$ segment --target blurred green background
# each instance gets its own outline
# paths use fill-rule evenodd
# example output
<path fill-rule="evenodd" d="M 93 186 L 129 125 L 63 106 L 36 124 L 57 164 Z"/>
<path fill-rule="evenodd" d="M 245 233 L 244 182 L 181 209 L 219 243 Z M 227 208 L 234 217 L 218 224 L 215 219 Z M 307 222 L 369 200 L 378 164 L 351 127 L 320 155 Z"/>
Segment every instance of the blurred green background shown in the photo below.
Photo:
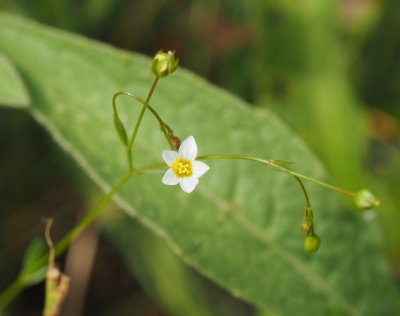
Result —
<path fill-rule="evenodd" d="M 387 259 L 398 284 L 400 273 L 400 124 L 400 2 L 396 0 L 288 1 L 255 0 L 251 1 L 208 0 L 198 1 L 58 0 L 2 0 L 0 10 L 11 12 L 125 49 L 152 55 L 161 48 L 175 50 L 182 66 L 191 70 L 248 101 L 256 107 L 266 107 L 277 113 L 312 149 L 322 160 L 336 183 L 353 191 L 363 186 L 371 188 L 383 202 L 376 213 L 367 213 L 361 216 L 377 216 L 384 237 Z M 59 260 L 64 270 L 79 282 L 71 288 L 71 299 L 67 301 L 64 315 L 268 315 L 237 299 L 180 263 L 159 239 L 133 221 L 122 220 L 119 212 L 111 207 L 101 220 L 105 223 L 101 231 L 89 230 L 70 251 Z M 25 112 L 0 108 L 0 232 L 0 285 L 2 290 L 17 274 L 25 249 L 34 236 L 43 235 L 42 217 L 49 216 L 56 220 L 53 236 L 57 241 L 77 221 L 100 194 L 82 174 L 75 164 L 59 150 L 42 129 Z M 39 315 L 43 302 L 43 284 L 26 290 L 11 308 L 12 315 Z M 131 231 L 124 242 L 132 246 L 133 257 L 123 255 L 114 244 L 110 230 Z M 86 253 L 84 260 L 77 253 Z"/>

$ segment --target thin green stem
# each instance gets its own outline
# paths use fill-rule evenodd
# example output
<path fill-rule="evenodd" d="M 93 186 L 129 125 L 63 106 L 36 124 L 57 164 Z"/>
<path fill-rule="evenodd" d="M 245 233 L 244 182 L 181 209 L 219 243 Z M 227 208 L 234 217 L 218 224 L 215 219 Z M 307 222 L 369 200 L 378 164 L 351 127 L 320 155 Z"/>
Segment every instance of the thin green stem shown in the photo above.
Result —
<path fill-rule="evenodd" d="M 293 171 L 286 169 L 282 170 L 282 171 L 292 175 L 317 184 L 328 189 L 335 191 L 341 194 L 346 195 L 350 197 L 354 197 L 354 193 L 340 188 L 335 186 L 319 180 Z"/>
<path fill-rule="evenodd" d="M 274 162 L 275 160 L 271 160 L 250 156 L 244 155 L 224 154 L 219 155 L 205 155 L 199 156 L 195 159 L 202 160 L 241 160 L 254 161 L 268 166 L 274 169 L 279 171 L 284 172 L 293 176 L 298 180 L 303 179 L 317 184 L 321 186 L 326 188 L 348 196 L 353 197 L 355 193 L 348 191 L 344 190 L 340 188 L 316 179 L 291 170 L 280 165 Z M 144 173 L 166 167 L 166 163 L 158 163 L 150 165 L 134 170 L 138 173 Z M 306 195 L 306 200 L 308 197 Z"/>
<path fill-rule="evenodd" d="M 125 148 L 127 156 L 128 166 L 129 170 L 133 170 L 132 154 L 131 150 L 130 150 L 127 145 Z"/>
<path fill-rule="evenodd" d="M 243 155 L 234 155 L 229 154 L 225 155 L 210 155 L 200 156 L 196 159 L 203 160 L 210 160 L 227 159 L 242 160 L 246 160 L 258 162 L 271 167 L 274 169 L 291 175 L 317 184 L 321 186 L 326 188 L 348 196 L 353 197 L 355 193 L 348 191 L 344 190 L 338 187 L 332 185 L 311 177 L 293 171 L 278 164 L 273 161 L 275 160 L 269 160 L 251 156 Z"/>
<path fill-rule="evenodd" d="M 23 290 L 26 286 L 26 285 L 21 275 L 19 275 L 15 281 L 7 288 L 0 294 L 0 314 L 8 304 L 14 300 Z"/>
<path fill-rule="evenodd" d="M 113 197 L 130 178 L 134 174 L 130 171 L 125 174 L 111 190 L 108 194 L 104 196 L 88 214 L 80 221 L 78 225 L 63 238 L 55 247 L 55 256 L 57 257 L 64 252 L 71 242 L 84 230 L 95 220 L 98 215 L 106 205 L 110 202 Z"/>
<path fill-rule="evenodd" d="M 168 135 L 168 133 L 165 127 L 163 126 L 161 126 L 161 128 L 172 150 L 173 148 L 174 150 L 174 146 L 173 146 L 171 138 Z"/>
<path fill-rule="evenodd" d="M 136 172 L 128 171 L 117 183 L 108 194 L 103 197 L 88 213 L 60 242 L 58 242 L 54 249 L 54 256 L 55 258 L 62 254 L 77 236 L 93 222 L 100 212 L 111 200 L 112 198 L 121 188 Z M 26 285 L 21 275 L 20 275 L 9 287 L 0 294 L 0 311 L 4 310 L 5 307 L 22 291 Z M 36 260 L 36 262 L 32 264 L 32 270 L 37 270 L 46 265 L 50 254 L 48 252 Z"/>
<path fill-rule="evenodd" d="M 305 187 L 303 183 L 299 177 L 297 176 L 295 176 L 295 178 L 299 184 L 302 190 L 305 197 L 306 203 L 306 208 L 310 208 L 311 206 L 309 197 Z"/>
<path fill-rule="evenodd" d="M 117 97 L 123 95 L 128 96 L 136 100 L 143 105 L 145 104 L 145 100 L 138 96 L 132 93 L 127 92 L 123 91 L 118 91 L 120 92 L 115 93 L 113 97 L 113 108 L 115 113 L 117 113 L 116 101 Z M 155 110 L 149 103 L 147 106 L 147 107 L 149 111 L 153 114 L 160 124 L 160 125 L 165 127 L 168 131 L 172 131 L 172 129 L 166 124 Z"/>
<path fill-rule="evenodd" d="M 167 166 L 165 162 L 160 162 L 162 163 L 158 163 L 150 165 L 140 168 L 135 169 L 135 172 L 139 174 L 141 173 L 145 173 L 160 169 L 167 167 Z"/>
<path fill-rule="evenodd" d="M 168 142 L 172 148 L 171 140 L 167 132 L 172 132 L 172 129 L 165 123 L 154 109 L 154 108 L 150 106 L 149 102 L 150 98 L 148 97 L 147 106 L 145 100 L 134 94 L 127 92 L 123 91 L 119 91 L 113 95 L 112 102 L 113 110 L 115 115 L 119 118 L 119 114 L 118 114 L 116 101 L 119 96 L 128 96 L 138 101 L 143 105 L 142 109 L 142 113 L 144 113 L 146 107 L 148 108 L 158 121 L 163 132 Z M 133 143 L 132 144 L 128 143 L 125 147 L 128 162 L 129 170 L 133 170 L 132 152 L 131 148 Z M 151 97 L 150 93 L 152 94 L 155 88 L 155 84 L 153 83 L 152 89 L 149 93 L 150 97 Z M 141 120 L 139 116 L 138 121 Z M 138 127 L 137 123 L 135 128 Z M 135 135 L 136 138 L 136 133 Z"/>
<path fill-rule="evenodd" d="M 132 151 L 133 146 L 137 136 L 138 131 L 140 126 L 145 112 L 148 107 L 149 103 L 157 84 L 159 80 L 159 77 L 157 76 L 154 81 L 146 99 L 144 104 L 140 113 L 137 121 L 132 135 L 128 144 L 128 150 L 131 151 Z"/>

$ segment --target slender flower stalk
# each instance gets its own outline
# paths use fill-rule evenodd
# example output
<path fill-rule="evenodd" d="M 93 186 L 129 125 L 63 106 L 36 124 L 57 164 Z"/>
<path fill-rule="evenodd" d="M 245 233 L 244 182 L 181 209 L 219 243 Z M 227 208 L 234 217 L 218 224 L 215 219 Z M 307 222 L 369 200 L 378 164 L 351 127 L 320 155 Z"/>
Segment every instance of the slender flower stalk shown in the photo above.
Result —
<path fill-rule="evenodd" d="M 160 51 L 155 55 L 153 60 L 152 69 L 156 76 L 146 98 L 143 103 L 142 99 L 132 94 L 124 92 L 117 92 L 113 97 L 114 122 L 118 134 L 121 140 L 124 144 L 126 148 L 128 164 L 130 172 L 134 170 L 132 155 L 133 147 L 145 112 L 149 105 L 151 99 L 160 78 L 166 77 L 177 69 L 179 60 L 175 58 L 175 53 L 171 51 L 166 52 Z M 125 129 L 118 115 L 116 104 L 116 98 L 120 95 L 127 95 L 134 98 L 143 104 L 143 106 L 135 125 L 134 129 L 130 138 L 127 138 Z M 173 131 L 165 123 L 164 125 L 158 114 L 151 108 L 150 108 L 152 112 L 160 122 L 160 125 L 167 139 L 170 144 L 171 148 L 176 148 L 179 139 L 173 135 Z"/>
<path fill-rule="evenodd" d="M 340 188 L 308 176 L 302 174 L 291 170 L 283 165 L 279 160 L 268 159 L 264 159 L 252 156 L 242 155 L 227 154 L 227 155 L 222 154 L 220 155 L 215 155 L 199 156 L 198 159 L 201 160 L 218 160 L 222 159 L 241 160 L 247 160 L 256 162 L 261 163 L 270 167 L 278 171 L 284 172 L 296 177 L 315 183 L 321 186 L 326 188 L 348 196 L 353 197 L 355 193 L 348 191 L 344 190 Z"/>
<path fill-rule="evenodd" d="M 305 187 L 302 181 L 301 180 L 298 176 L 295 176 L 295 178 L 299 184 L 302 190 L 305 197 L 306 203 L 306 208 L 311 208 L 311 205 L 309 196 Z"/>
<path fill-rule="evenodd" d="M 227 154 L 219 154 L 217 155 L 205 155 L 197 156 L 196 160 L 243 160 L 257 162 L 265 165 L 270 167 L 275 170 L 280 171 L 292 175 L 298 179 L 302 179 L 316 184 L 341 194 L 352 197 L 356 194 L 350 191 L 345 190 L 325 182 L 291 170 L 279 164 L 276 160 L 270 159 L 264 159 L 252 156 L 243 155 Z M 135 169 L 136 173 L 147 173 L 156 170 L 160 169 L 165 168 L 165 163 L 156 163 L 147 166 Z"/>
<path fill-rule="evenodd" d="M 169 125 L 163 120 L 153 107 L 149 104 L 148 103 L 147 108 L 153 115 L 157 120 L 162 131 L 166 139 L 169 143 L 172 149 L 174 149 L 177 147 L 172 144 L 172 139 L 171 135 L 173 135 L 173 131 Z M 116 102 L 118 97 L 123 96 L 127 96 L 132 98 L 140 103 L 144 106 L 146 101 L 140 97 L 132 93 L 123 91 L 119 91 L 113 95 L 112 101 L 114 114 L 116 116 L 119 118 L 117 108 L 117 104 Z M 129 150 L 128 142 L 122 142 L 125 144 L 125 148 L 128 152 Z M 128 164 L 130 160 L 128 157 Z M 117 131 L 118 133 L 118 128 Z"/>
<path fill-rule="evenodd" d="M 140 126 L 145 112 L 148 106 L 155 89 L 160 78 L 160 77 L 157 76 L 153 82 L 147 97 L 140 113 L 133 131 L 132 135 L 128 144 L 129 160 L 129 164 L 130 170 L 133 170 L 132 154 L 133 146 L 135 142 L 138 132 Z"/>

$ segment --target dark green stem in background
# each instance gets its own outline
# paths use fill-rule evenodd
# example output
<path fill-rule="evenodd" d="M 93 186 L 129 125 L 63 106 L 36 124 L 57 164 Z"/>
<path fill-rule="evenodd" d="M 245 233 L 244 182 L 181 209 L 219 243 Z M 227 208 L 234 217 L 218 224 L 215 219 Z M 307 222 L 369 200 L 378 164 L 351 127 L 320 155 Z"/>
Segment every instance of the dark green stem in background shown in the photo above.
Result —
<path fill-rule="evenodd" d="M 81 220 L 79 224 L 70 231 L 55 247 L 54 256 L 57 257 L 64 252 L 74 239 L 93 222 L 100 212 L 111 200 L 114 195 L 115 195 L 134 173 L 128 171 L 111 190 L 108 194 L 104 196 L 88 214 Z M 0 295 L 0 312 L 28 285 L 21 273 L 16 280 L 5 290 Z M 37 270 L 46 265 L 49 257 L 49 253 L 47 253 L 40 257 L 32 266 L 32 270 Z"/>
<path fill-rule="evenodd" d="M 93 222 L 96 218 L 102 209 L 110 202 L 113 197 L 130 178 L 134 174 L 130 171 L 125 174 L 111 190 L 108 194 L 104 196 L 88 214 L 81 220 L 79 224 L 62 239 L 55 247 L 55 256 L 57 257 L 66 250 L 73 240 Z"/>
<path fill-rule="evenodd" d="M 1 293 L 0 298 L 0 316 L 2 311 L 7 307 L 9 303 L 13 301 L 27 285 L 26 283 L 20 275 L 10 286 Z"/>

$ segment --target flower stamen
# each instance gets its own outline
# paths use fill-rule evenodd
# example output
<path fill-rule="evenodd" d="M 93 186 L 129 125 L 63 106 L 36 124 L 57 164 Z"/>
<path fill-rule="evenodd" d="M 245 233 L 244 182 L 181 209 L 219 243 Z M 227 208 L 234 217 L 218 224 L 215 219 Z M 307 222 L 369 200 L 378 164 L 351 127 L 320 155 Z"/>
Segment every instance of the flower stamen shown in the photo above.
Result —
<path fill-rule="evenodd" d="M 179 157 L 174 162 L 171 167 L 176 176 L 181 178 L 188 177 L 192 176 L 193 171 L 192 168 L 192 162 L 189 160 Z"/>

